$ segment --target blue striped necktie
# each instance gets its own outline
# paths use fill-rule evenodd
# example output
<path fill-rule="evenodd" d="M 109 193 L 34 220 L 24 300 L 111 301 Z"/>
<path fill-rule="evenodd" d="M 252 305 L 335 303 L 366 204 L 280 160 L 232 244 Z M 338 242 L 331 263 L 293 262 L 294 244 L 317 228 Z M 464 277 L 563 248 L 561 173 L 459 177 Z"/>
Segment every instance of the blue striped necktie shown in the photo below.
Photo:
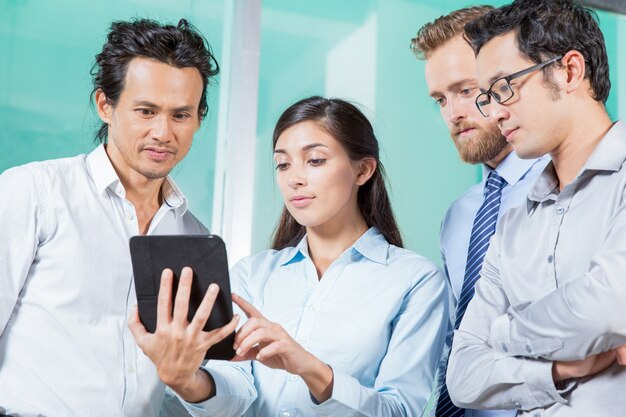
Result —
<path fill-rule="evenodd" d="M 489 246 L 489 241 L 495 230 L 501 201 L 502 191 L 507 182 L 494 171 L 489 174 L 484 190 L 484 200 L 474 219 L 468 250 L 464 279 L 460 297 L 456 309 L 456 317 L 454 328 L 458 329 L 469 302 L 473 298 L 475 284 L 479 277 L 485 255 Z M 456 417 L 464 415 L 464 410 L 457 407 L 451 401 L 445 382 L 447 364 L 442 376 L 443 384 L 437 406 L 436 417 Z"/>

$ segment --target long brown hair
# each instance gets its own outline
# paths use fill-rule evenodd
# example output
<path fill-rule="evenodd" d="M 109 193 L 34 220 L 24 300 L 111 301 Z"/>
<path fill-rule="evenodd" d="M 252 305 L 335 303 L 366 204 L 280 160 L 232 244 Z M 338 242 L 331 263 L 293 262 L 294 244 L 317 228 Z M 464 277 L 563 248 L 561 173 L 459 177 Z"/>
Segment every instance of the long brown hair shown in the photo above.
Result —
<path fill-rule="evenodd" d="M 360 212 L 369 227 L 376 227 L 389 243 L 399 247 L 403 246 L 402 239 L 395 220 L 385 184 L 384 169 L 379 158 L 379 147 L 370 122 L 360 110 L 352 104 L 336 98 L 327 99 L 319 96 L 314 96 L 297 102 L 284 111 L 277 122 L 273 135 L 273 148 L 282 132 L 297 124 L 308 121 L 314 122 L 343 146 L 351 160 L 356 161 L 365 158 L 374 158 L 377 163 L 376 169 L 371 178 L 359 188 L 357 198 Z M 306 233 L 306 228 L 298 223 L 284 206 L 282 213 L 273 237 L 272 248 L 277 250 L 296 245 Z"/>

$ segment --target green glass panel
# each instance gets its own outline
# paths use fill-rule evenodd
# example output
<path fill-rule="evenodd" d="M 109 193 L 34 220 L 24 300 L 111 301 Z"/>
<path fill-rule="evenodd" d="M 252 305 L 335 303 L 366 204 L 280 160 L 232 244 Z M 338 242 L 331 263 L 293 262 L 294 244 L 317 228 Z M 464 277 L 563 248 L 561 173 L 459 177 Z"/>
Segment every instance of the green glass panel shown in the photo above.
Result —
<path fill-rule="evenodd" d="M 104 43 L 107 30 L 112 20 L 126 20 L 136 17 L 146 17 L 176 24 L 179 18 L 188 18 L 208 39 L 219 61 L 221 55 L 224 0 L 182 1 L 155 0 L 150 2 L 113 0 L 96 2 L 70 1 L 51 2 L 31 0 L 5 0 L 0 3 L 0 144 L 3 153 L 0 159 L 0 172 L 9 167 L 33 161 L 74 155 L 91 151 L 96 146 L 93 137 L 100 122 L 90 102 L 91 82 L 90 71 L 94 58 Z M 218 88 L 216 83 L 209 88 L 209 113 L 201 128 L 197 133 L 190 153 L 171 174 L 189 197 L 191 210 L 206 224 L 210 225 L 211 218 L 218 100 Z"/>

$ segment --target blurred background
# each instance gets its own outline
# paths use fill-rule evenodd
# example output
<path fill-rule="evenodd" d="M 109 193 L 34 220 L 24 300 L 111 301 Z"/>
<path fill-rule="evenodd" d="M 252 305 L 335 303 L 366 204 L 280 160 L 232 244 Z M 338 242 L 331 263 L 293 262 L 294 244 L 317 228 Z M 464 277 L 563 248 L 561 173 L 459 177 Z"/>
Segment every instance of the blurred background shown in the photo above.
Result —
<path fill-rule="evenodd" d="M 428 96 L 424 78 L 424 63 L 414 57 L 409 48 L 410 40 L 423 24 L 453 10 L 477 3 L 455 0 L 327 0 L 305 1 L 279 0 L 121 0 L 91 1 L 0 0 L 0 171 L 32 161 L 88 153 L 96 146 L 94 135 L 99 122 L 91 102 L 91 66 L 104 41 L 110 21 L 146 17 L 172 23 L 186 17 L 207 37 L 223 70 L 209 90 L 209 112 L 187 158 L 171 173 L 189 199 L 191 209 L 210 229 L 226 238 L 231 262 L 268 247 L 275 224 L 283 205 L 273 178 L 271 135 L 275 122 L 284 109 L 299 99 L 315 94 L 349 99 L 359 104 L 372 121 L 380 143 L 394 207 L 407 247 L 439 263 L 438 230 L 447 206 L 480 178 L 480 168 L 460 162 L 437 108 Z M 607 10 L 597 10 L 608 48 L 612 86 L 608 107 L 612 119 L 625 118 L 626 107 L 626 18 L 610 0 L 591 2 Z M 505 1 L 493 1 L 486 4 L 503 5 Z"/>

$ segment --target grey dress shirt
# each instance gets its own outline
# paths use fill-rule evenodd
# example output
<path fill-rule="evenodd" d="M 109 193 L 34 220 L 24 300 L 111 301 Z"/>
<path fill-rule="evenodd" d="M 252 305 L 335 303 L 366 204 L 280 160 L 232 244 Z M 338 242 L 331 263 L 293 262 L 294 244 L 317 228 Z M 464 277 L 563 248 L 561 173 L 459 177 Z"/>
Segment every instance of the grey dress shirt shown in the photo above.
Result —
<path fill-rule="evenodd" d="M 558 391 L 552 379 L 552 361 L 581 359 L 626 343 L 626 171 L 623 167 L 626 156 L 626 128 L 617 122 L 601 141 L 576 178 L 560 192 L 553 164 L 548 165 L 529 194 L 526 205 L 510 211 L 501 219 L 486 256 L 476 293 L 455 336 L 447 375 L 450 394 L 455 403 L 469 408 L 518 408 L 520 416 L 618 416 L 626 414 L 626 368 L 616 364 L 598 375 L 573 381 Z"/>

